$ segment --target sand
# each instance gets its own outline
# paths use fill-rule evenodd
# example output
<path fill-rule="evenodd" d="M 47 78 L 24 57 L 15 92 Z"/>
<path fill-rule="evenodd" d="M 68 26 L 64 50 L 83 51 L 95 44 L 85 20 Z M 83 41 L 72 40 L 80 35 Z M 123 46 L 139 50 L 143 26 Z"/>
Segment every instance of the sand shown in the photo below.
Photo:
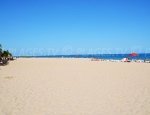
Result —
<path fill-rule="evenodd" d="M 112 62 L 90 61 L 90 59 L 63 59 L 29 58 L 21 58 L 11 62 L 6 66 L 0 66 L 0 115 L 150 115 L 150 64 L 142 63 L 132 63 Z"/>

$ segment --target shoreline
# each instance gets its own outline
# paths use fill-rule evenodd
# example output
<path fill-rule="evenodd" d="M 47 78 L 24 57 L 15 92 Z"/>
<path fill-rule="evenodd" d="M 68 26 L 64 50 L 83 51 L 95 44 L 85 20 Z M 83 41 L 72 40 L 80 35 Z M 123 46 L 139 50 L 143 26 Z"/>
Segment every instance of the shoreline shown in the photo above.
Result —
<path fill-rule="evenodd" d="M 69 57 L 20 57 L 16 59 L 69 59 L 67 60 L 72 59 L 79 59 L 83 60 L 81 59 L 86 60 L 95 61 L 99 61 L 104 62 L 102 61 L 107 62 L 119 62 L 134 63 L 150 63 L 150 60 L 145 61 L 147 60 L 138 59 L 134 59 L 127 61 L 122 60 L 125 58 L 121 59 L 108 59 L 94 58 L 83 58 Z"/>

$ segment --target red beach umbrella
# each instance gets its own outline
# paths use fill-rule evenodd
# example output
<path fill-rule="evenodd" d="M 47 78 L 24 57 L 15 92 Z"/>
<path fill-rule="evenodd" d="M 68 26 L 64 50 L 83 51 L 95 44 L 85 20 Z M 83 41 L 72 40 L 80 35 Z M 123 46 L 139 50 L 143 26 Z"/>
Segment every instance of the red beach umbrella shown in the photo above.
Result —
<path fill-rule="evenodd" d="M 138 56 L 138 54 L 134 52 L 130 54 L 129 55 L 129 56 L 134 57 Z"/>

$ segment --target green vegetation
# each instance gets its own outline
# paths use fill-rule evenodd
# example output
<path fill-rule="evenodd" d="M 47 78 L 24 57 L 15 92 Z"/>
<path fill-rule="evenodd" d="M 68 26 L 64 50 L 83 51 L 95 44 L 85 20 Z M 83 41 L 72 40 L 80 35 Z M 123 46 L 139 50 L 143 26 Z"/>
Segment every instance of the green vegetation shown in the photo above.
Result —
<path fill-rule="evenodd" d="M 4 50 L 2 49 L 2 45 L 0 43 L 0 65 L 6 65 L 8 62 L 8 60 L 13 60 L 13 56 L 12 55 L 8 50 Z"/>
<path fill-rule="evenodd" d="M 0 57 L 2 54 L 2 45 L 0 43 Z"/>
<path fill-rule="evenodd" d="M 5 57 L 11 57 L 12 55 L 8 50 L 7 51 L 3 51 L 2 55 L 0 56 Z"/>
<path fill-rule="evenodd" d="M 6 57 L 4 58 L 12 57 L 12 55 L 8 50 L 4 50 L 2 49 L 2 45 L 0 43 L 0 57 Z"/>

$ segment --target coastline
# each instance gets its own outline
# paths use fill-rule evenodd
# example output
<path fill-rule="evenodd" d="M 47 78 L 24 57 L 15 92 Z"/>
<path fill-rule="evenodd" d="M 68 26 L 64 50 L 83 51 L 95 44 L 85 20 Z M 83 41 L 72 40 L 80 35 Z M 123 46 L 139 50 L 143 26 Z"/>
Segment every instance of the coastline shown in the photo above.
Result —
<path fill-rule="evenodd" d="M 129 57 L 130 53 L 126 53 L 128 54 L 78 54 L 64 55 L 51 55 L 39 56 L 41 55 L 37 56 L 16 56 L 14 57 L 29 58 L 92 58 L 107 59 L 120 59 Z M 144 59 L 142 60 L 146 59 L 150 59 L 150 53 L 139 53 L 137 57 L 134 58 L 137 59 Z"/>

